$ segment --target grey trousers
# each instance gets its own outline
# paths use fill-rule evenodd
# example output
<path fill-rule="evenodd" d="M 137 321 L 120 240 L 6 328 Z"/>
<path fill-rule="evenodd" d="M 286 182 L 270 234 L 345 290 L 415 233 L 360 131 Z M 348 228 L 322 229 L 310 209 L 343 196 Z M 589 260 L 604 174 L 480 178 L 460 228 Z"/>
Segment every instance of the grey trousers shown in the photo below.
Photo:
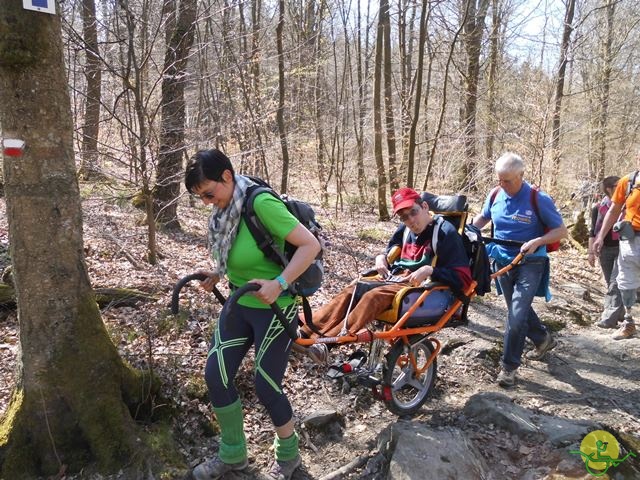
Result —
<path fill-rule="evenodd" d="M 601 321 L 614 326 L 619 322 L 623 320 L 625 312 L 620 292 L 616 280 L 618 273 L 617 261 L 619 250 L 619 246 L 604 246 L 600 252 L 599 260 L 607 287 L 607 291 L 604 298 L 604 309 L 601 316 Z"/>

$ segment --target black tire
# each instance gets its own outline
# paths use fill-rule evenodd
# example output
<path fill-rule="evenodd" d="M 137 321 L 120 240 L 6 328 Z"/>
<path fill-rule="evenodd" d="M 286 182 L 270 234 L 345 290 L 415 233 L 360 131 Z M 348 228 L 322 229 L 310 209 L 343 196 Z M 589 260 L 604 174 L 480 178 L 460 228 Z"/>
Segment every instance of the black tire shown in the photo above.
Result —
<path fill-rule="evenodd" d="M 433 343 L 426 337 L 418 335 L 410 338 L 410 347 L 399 338 L 386 356 L 383 372 L 383 389 L 390 387 L 390 394 L 389 399 L 383 399 L 389 411 L 399 416 L 412 415 L 416 413 L 424 403 L 435 382 L 437 366 L 437 358 L 433 360 L 429 367 L 421 374 L 419 378 L 415 378 L 415 370 L 409 359 L 409 350 L 415 356 L 418 369 L 425 365 L 434 350 Z"/>

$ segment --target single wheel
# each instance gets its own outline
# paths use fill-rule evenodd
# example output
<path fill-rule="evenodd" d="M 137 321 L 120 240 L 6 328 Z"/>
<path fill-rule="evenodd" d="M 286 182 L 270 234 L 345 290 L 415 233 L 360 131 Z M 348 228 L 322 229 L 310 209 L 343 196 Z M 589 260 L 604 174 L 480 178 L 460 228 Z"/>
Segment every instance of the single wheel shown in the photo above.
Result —
<path fill-rule="evenodd" d="M 396 415 L 411 415 L 417 412 L 426 400 L 428 394 L 435 382 L 437 366 L 435 358 L 428 368 L 424 369 L 435 348 L 428 337 L 417 335 L 410 338 L 410 346 L 399 340 L 394 344 L 387 355 L 383 370 L 383 390 L 390 390 L 390 395 L 383 395 L 384 402 L 389 410 Z"/>

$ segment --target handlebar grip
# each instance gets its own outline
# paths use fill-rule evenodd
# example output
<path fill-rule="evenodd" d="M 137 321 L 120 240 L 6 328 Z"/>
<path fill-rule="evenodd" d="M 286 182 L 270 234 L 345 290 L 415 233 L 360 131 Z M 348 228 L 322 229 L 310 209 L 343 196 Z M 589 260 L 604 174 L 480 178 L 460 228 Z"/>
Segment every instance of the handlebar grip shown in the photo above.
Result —
<path fill-rule="evenodd" d="M 179 310 L 179 295 L 182 288 L 188 283 L 193 280 L 198 280 L 202 281 L 206 279 L 207 275 L 200 273 L 195 273 L 186 276 L 179 280 L 174 287 L 172 295 L 171 306 L 171 313 L 174 315 L 178 314 Z M 212 292 L 223 306 L 225 304 L 226 300 L 220 291 L 214 286 Z"/>

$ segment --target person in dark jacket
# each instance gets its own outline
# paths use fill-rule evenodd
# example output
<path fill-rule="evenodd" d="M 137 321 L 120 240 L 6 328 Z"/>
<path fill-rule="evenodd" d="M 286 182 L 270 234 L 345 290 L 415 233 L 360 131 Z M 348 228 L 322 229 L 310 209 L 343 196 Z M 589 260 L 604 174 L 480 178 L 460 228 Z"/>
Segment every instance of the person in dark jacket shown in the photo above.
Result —
<path fill-rule="evenodd" d="M 354 283 L 345 288 L 327 304 L 313 312 L 313 322 L 325 336 L 336 336 L 346 333 L 344 329 L 344 319 L 348 313 L 347 330 L 354 333 L 364 328 L 380 314 L 391 306 L 396 293 L 409 284 L 416 286 L 431 280 L 443 283 L 458 291 L 466 289 L 472 282 L 469 261 L 460 236 L 453 225 L 440 218 L 437 234 L 437 253 L 433 249 L 432 242 L 436 219 L 430 214 L 429 206 L 414 189 L 404 187 L 392 194 L 393 212 L 402 222 L 391 238 L 384 253 L 379 254 L 374 261 L 378 276 L 368 284 L 369 290 L 360 297 L 357 303 L 353 305 L 352 299 L 358 284 Z M 451 291 L 435 291 L 425 299 L 424 308 L 433 307 L 443 313 L 454 300 Z M 399 257 L 390 265 L 387 260 L 388 254 L 393 249 L 400 249 Z M 302 331 L 308 336 L 315 336 L 306 325 Z M 325 348 L 323 344 L 311 345 L 310 350 Z M 394 281 L 387 281 L 392 276 Z"/>

